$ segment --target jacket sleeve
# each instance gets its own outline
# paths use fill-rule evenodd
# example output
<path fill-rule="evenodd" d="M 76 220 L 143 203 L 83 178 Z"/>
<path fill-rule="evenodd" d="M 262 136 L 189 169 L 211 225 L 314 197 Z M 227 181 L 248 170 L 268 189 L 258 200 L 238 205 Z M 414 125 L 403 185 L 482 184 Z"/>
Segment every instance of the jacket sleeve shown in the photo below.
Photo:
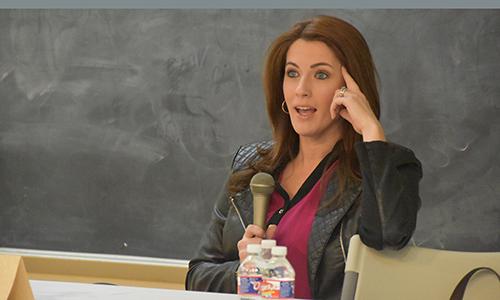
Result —
<path fill-rule="evenodd" d="M 411 238 L 416 226 L 417 213 L 421 204 L 419 193 L 419 182 L 422 177 L 422 169 L 421 164 L 412 151 L 400 145 L 379 141 L 356 143 L 355 148 L 358 156 L 362 178 L 362 187 L 361 212 L 359 230 L 360 238 L 366 245 L 379 250 L 385 248 L 399 249 L 405 246 Z"/>
<path fill-rule="evenodd" d="M 201 242 L 200 247 L 195 256 L 189 263 L 189 267 L 185 283 L 186 290 L 191 290 L 213 292 L 232 293 L 236 293 L 236 272 L 239 265 L 239 258 L 231 259 L 225 256 L 223 249 L 223 230 L 227 217 L 229 206 L 228 200 L 224 191 L 213 209 L 211 220 L 207 231 Z"/>

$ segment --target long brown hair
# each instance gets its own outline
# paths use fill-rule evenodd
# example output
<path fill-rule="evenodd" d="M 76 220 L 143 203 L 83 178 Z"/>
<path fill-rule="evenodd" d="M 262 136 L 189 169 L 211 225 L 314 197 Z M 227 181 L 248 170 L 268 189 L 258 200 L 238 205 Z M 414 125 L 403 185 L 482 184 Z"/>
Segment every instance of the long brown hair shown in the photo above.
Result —
<path fill-rule="evenodd" d="M 329 47 L 357 83 L 378 119 L 380 115 L 379 98 L 377 87 L 377 73 L 367 43 L 359 31 L 352 25 L 338 18 L 330 16 L 317 16 L 312 19 L 295 24 L 290 30 L 278 36 L 268 49 L 263 76 L 263 85 L 266 98 L 267 110 L 273 131 L 273 138 L 275 143 L 270 150 L 260 150 L 261 159 L 253 162 L 247 168 L 233 173 L 228 182 L 227 188 L 230 196 L 248 187 L 251 177 L 258 172 L 274 173 L 276 169 L 290 161 L 298 154 L 299 138 L 292 126 L 289 116 L 282 111 L 281 104 L 284 99 L 283 84 L 287 52 L 292 43 L 299 39 L 310 41 L 321 41 Z M 354 144 L 362 139 L 348 122 L 344 120 L 342 140 L 338 144 L 339 153 L 338 157 L 339 163 L 337 170 L 339 180 L 340 194 L 349 180 L 360 181 L 359 164 L 354 149 Z"/>

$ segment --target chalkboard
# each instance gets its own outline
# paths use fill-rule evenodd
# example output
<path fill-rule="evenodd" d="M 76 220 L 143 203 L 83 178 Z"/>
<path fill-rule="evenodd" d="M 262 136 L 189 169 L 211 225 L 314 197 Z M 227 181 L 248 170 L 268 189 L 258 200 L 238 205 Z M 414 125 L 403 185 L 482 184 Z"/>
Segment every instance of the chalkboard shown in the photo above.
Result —
<path fill-rule="evenodd" d="M 381 79 L 382 121 L 389 139 L 412 148 L 423 163 L 424 177 L 421 186 L 422 205 L 415 236 L 415 244 L 437 248 L 478 251 L 500 251 L 500 83 L 500 10 L 4 10 L 0 10 L 0 247 L 7 247 L 178 258 L 189 258 L 195 251 L 209 220 L 213 204 L 227 177 L 232 156 L 240 144 L 271 138 L 262 92 L 261 73 L 266 48 L 275 37 L 296 22 L 317 14 L 336 15 L 353 23 L 365 36 L 371 48 Z"/>

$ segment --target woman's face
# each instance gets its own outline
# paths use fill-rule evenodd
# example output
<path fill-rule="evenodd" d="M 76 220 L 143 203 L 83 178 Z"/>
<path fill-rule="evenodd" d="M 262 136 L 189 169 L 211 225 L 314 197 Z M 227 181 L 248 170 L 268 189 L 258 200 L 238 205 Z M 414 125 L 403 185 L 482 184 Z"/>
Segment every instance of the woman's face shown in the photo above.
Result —
<path fill-rule="evenodd" d="M 300 39 L 292 44 L 287 53 L 283 86 L 284 95 L 293 128 L 301 138 L 307 138 L 318 139 L 330 137 L 336 129 L 335 123 L 341 121 L 339 116 L 332 121 L 330 113 L 330 107 L 336 90 L 341 88 L 344 84 L 344 80 L 341 71 L 341 63 L 327 45 L 319 41 L 308 41 Z"/>

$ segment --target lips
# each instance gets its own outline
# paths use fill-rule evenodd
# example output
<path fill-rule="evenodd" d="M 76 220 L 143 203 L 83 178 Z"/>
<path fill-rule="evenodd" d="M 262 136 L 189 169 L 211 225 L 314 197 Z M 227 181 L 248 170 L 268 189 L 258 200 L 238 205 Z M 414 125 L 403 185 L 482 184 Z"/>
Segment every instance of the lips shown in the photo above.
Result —
<path fill-rule="evenodd" d="M 313 107 L 309 106 L 296 106 L 295 109 L 300 116 L 304 116 L 304 117 L 312 115 L 317 109 Z"/>

